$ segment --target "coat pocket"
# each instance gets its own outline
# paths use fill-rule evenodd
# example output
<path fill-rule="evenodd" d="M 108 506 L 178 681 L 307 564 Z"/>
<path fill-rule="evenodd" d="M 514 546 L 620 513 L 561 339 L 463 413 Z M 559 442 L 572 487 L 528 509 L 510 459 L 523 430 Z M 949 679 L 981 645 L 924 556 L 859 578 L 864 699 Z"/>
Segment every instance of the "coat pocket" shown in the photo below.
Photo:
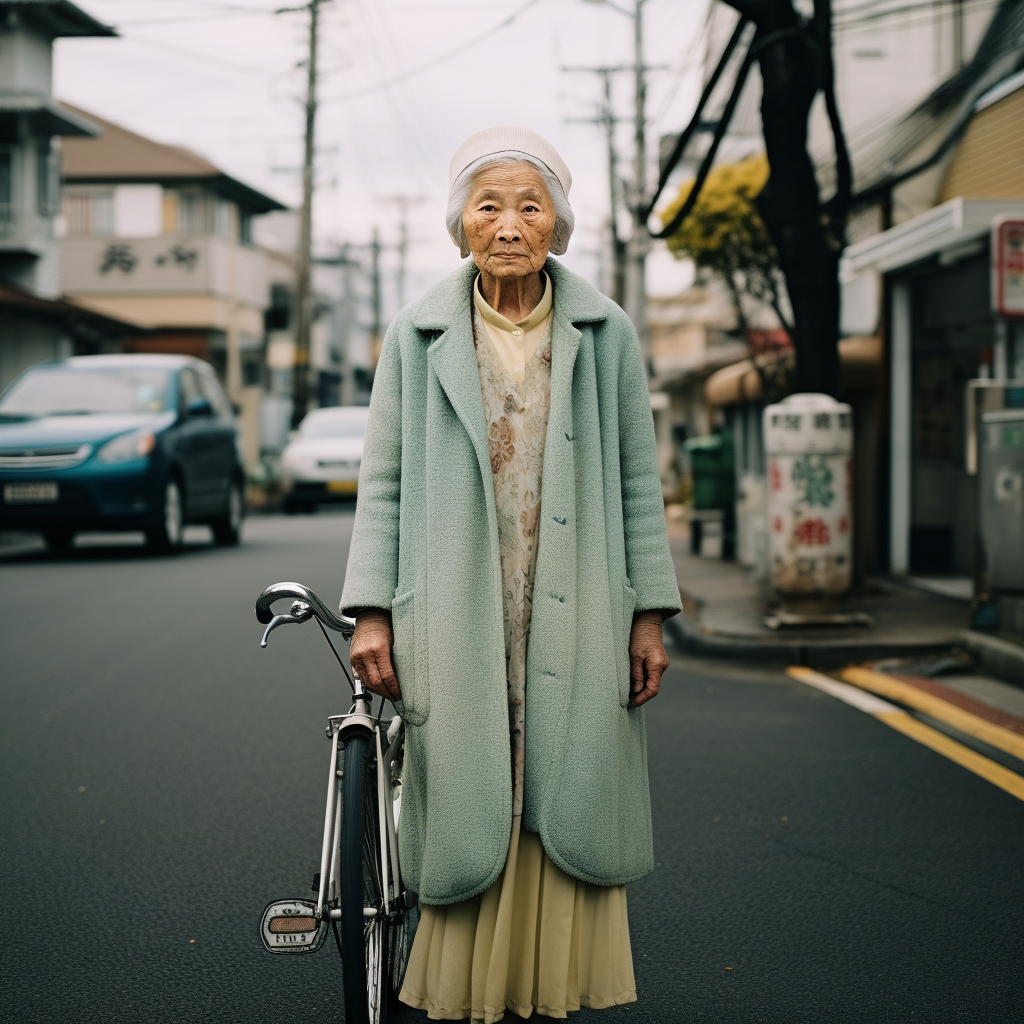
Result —
<path fill-rule="evenodd" d="M 628 582 L 623 582 L 622 611 L 622 623 L 617 645 L 618 649 L 617 654 L 619 697 L 621 707 L 627 707 L 631 696 L 630 685 L 630 667 L 629 644 L 633 617 L 637 601 L 637 594 L 630 586 Z"/>
<path fill-rule="evenodd" d="M 418 628 L 415 595 L 413 590 L 395 598 L 392 603 L 393 649 L 393 662 L 402 696 L 399 713 L 407 723 L 417 726 L 425 722 L 429 714 L 429 686 L 426 650 L 420 638 L 425 630 Z"/>

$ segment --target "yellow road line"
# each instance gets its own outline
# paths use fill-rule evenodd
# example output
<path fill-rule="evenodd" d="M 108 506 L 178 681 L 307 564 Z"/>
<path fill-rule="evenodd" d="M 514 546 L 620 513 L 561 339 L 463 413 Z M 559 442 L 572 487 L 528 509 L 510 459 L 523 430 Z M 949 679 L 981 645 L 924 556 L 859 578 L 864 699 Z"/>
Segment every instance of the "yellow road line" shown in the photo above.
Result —
<path fill-rule="evenodd" d="M 849 668 L 839 674 L 845 681 L 861 688 L 911 707 L 1024 761 L 1024 736 L 988 721 L 900 680 L 869 669 L 859 668 Z"/>
<path fill-rule="evenodd" d="M 876 714 L 875 717 L 908 736 L 957 763 L 1021 800 L 1024 801 L 1024 778 L 902 711 Z"/>
<path fill-rule="evenodd" d="M 920 721 L 903 711 L 858 689 L 802 666 L 792 666 L 786 670 L 791 677 L 822 690 L 871 715 L 880 721 L 965 768 L 1024 802 L 1024 778 Z"/>

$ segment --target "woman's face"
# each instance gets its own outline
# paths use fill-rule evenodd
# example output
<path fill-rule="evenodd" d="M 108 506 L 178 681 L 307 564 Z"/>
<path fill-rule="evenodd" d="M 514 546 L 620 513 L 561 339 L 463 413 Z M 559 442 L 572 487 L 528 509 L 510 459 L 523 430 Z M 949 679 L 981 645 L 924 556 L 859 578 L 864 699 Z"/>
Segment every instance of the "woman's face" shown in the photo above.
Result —
<path fill-rule="evenodd" d="M 463 211 L 463 226 L 468 244 L 478 268 L 500 278 L 522 277 L 541 270 L 548 254 L 556 220 L 553 204 L 541 174 L 532 164 L 523 161 L 498 163 L 482 169 L 477 175 L 468 201 Z"/>

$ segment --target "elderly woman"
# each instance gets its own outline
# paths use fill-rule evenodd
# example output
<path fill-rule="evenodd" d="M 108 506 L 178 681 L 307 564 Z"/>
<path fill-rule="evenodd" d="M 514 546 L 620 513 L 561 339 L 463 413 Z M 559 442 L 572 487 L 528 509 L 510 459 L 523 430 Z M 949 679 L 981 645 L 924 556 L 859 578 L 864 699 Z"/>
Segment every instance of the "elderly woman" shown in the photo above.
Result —
<path fill-rule="evenodd" d="M 653 861 L 643 704 L 656 695 L 667 663 L 661 622 L 680 607 L 667 541 L 649 395 L 636 335 L 621 309 L 547 255 L 564 253 L 573 227 L 569 169 L 549 142 L 526 128 L 501 126 L 467 138 L 451 160 L 448 230 L 469 263 L 398 314 L 387 334 L 375 378 L 342 609 L 358 618 L 350 658 L 368 688 L 395 701 L 408 727 L 400 838 L 403 874 L 421 901 L 421 917 L 400 998 L 437 1019 L 500 1020 L 507 1008 L 524 1017 L 636 1000 L 624 885 L 650 872 Z"/>

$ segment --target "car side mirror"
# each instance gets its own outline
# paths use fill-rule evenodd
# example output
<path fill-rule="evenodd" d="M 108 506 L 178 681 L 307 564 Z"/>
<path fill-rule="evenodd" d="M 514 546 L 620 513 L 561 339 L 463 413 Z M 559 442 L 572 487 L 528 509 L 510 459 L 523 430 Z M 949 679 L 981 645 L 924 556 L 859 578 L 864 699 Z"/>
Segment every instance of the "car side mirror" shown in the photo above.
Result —
<path fill-rule="evenodd" d="M 198 397 L 190 400 L 187 405 L 187 414 L 190 418 L 195 417 L 210 417 L 214 415 L 214 410 L 210 401 L 206 398 Z"/>

